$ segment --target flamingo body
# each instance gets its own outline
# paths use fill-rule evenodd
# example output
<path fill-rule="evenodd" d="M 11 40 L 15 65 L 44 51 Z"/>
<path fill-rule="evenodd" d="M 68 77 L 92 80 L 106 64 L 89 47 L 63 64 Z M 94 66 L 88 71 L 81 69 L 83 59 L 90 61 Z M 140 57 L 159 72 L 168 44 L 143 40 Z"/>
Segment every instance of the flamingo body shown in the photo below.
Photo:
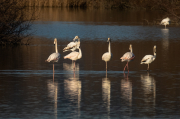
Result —
<path fill-rule="evenodd" d="M 129 62 L 134 59 L 135 55 L 131 52 L 127 52 L 120 58 L 122 62 L 127 61 L 125 62 Z"/>
<path fill-rule="evenodd" d="M 152 63 L 155 59 L 156 57 L 152 55 L 146 55 L 142 58 L 141 63 L 142 64 L 148 64 Z"/>
<path fill-rule="evenodd" d="M 54 41 L 55 47 L 55 53 L 53 53 L 49 56 L 47 60 L 44 61 L 49 62 L 53 62 L 53 73 L 54 71 L 54 62 L 58 62 L 58 61 L 60 57 L 60 53 L 58 53 L 57 44 L 57 39 L 55 37 Z"/>
<path fill-rule="evenodd" d="M 58 62 L 58 61 L 60 57 L 60 53 L 52 53 L 48 58 L 46 61 L 47 62 Z"/>
<path fill-rule="evenodd" d="M 140 64 L 148 64 L 148 66 L 147 70 L 149 70 L 149 64 L 153 62 L 155 60 L 156 56 L 156 47 L 155 45 L 153 49 L 154 55 L 145 55 L 142 59 Z"/>
<path fill-rule="evenodd" d="M 63 52 L 70 51 L 71 50 L 72 51 L 76 51 L 74 50 L 78 49 L 79 45 L 78 47 L 80 40 L 78 36 L 74 36 L 76 37 L 74 38 L 72 43 L 71 41 L 63 50 Z M 77 41 L 75 42 L 76 39 L 78 39 L 78 43 Z"/>
<path fill-rule="evenodd" d="M 169 25 L 170 24 L 170 20 L 167 16 L 167 18 L 163 19 L 160 24 L 161 25 L 165 25 L 165 27 L 166 29 L 166 25 Z"/>
<path fill-rule="evenodd" d="M 131 43 L 129 48 L 130 52 L 127 52 L 120 58 L 122 62 L 126 61 L 127 63 L 124 68 L 124 72 L 126 67 L 127 67 L 128 71 L 129 72 L 128 62 L 132 61 L 135 57 L 135 54 L 134 56 L 132 46 Z"/>
<path fill-rule="evenodd" d="M 79 56 L 79 52 L 74 51 L 69 54 L 65 56 L 64 55 L 64 59 L 69 59 L 75 61 L 81 58 L 81 56 Z"/>
<path fill-rule="evenodd" d="M 73 61 L 75 61 L 79 59 L 82 57 L 82 53 L 80 48 L 78 48 L 79 50 L 79 52 L 74 51 L 65 56 L 64 55 L 64 59 L 69 59 Z M 75 68 L 75 62 L 74 63 L 74 70 Z"/>
<path fill-rule="evenodd" d="M 107 62 L 111 60 L 112 56 L 111 49 L 111 39 L 109 37 L 107 42 L 109 42 L 108 51 L 109 52 L 104 53 L 102 56 L 102 61 L 103 59 L 106 63 L 106 73 L 107 71 Z"/>
<path fill-rule="evenodd" d="M 104 60 L 106 62 L 110 61 L 112 57 L 112 53 L 107 52 L 102 55 L 102 60 Z"/>

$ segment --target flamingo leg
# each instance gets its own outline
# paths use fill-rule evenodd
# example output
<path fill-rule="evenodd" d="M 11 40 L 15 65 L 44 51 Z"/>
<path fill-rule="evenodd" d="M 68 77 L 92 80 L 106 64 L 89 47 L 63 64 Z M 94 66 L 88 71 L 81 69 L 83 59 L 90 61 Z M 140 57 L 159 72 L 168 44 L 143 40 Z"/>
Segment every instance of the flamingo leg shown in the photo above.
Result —
<path fill-rule="evenodd" d="M 106 63 L 106 73 L 107 71 L 107 61 Z"/>
<path fill-rule="evenodd" d="M 148 66 L 147 70 L 149 70 L 149 63 Z"/>
<path fill-rule="evenodd" d="M 74 71 L 75 69 L 75 60 L 74 62 Z"/>
<path fill-rule="evenodd" d="M 54 61 L 53 64 L 53 74 L 55 72 L 54 69 Z"/>
<path fill-rule="evenodd" d="M 53 84 L 54 82 L 54 71 L 53 73 Z"/>
<path fill-rule="evenodd" d="M 127 67 L 127 63 L 124 68 L 124 72 L 126 67 Z"/>
<path fill-rule="evenodd" d="M 127 66 L 128 72 L 129 74 L 129 70 L 128 63 L 127 61 Z"/>

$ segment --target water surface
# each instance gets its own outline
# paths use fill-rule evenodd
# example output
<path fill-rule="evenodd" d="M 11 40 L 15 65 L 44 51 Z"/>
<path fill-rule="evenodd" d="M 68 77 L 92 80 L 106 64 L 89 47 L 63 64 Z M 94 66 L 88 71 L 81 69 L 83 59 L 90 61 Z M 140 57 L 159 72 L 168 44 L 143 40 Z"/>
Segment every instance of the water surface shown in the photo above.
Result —
<path fill-rule="evenodd" d="M 42 118 L 46 119 L 53 118 L 70 118 L 74 119 L 79 118 L 105 118 L 109 119 L 122 118 L 180 118 L 180 79 L 179 50 L 180 42 L 179 27 L 169 25 L 166 30 L 163 26 L 156 25 L 152 26 L 142 24 L 144 19 L 151 21 L 161 18 L 161 14 L 156 12 L 135 11 L 101 10 L 59 9 L 51 8 L 40 10 L 39 19 L 33 25 L 32 30 L 36 31 L 30 45 L 29 46 L 7 47 L 0 47 L 0 111 L 0 118 L 31 118 L 38 119 Z M 73 69 L 73 65 L 71 60 L 62 58 L 70 52 L 62 52 L 62 50 L 77 34 L 81 39 L 82 58 L 76 62 L 75 72 Z M 135 57 L 134 61 L 129 63 L 130 72 L 122 73 L 125 63 L 120 61 L 120 57 L 128 50 L 130 44 L 132 44 Z M 54 52 L 54 48 L 53 41 L 55 37 L 58 39 L 58 49 L 61 55 L 59 62 L 55 64 L 55 74 L 52 70 L 54 64 L 45 62 L 49 55 Z M 157 45 L 157 55 L 156 59 L 150 66 L 150 72 L 146 71 L 148 65 L 141 65 L 140 62 L 144 55 L 149 54 L 153 54 L 153 46 Z M 105 63 L 101 58 L 103 53 L 108 52 L 108 45 L 106 41 L 109 36 L 112 40 L 111 46 L 113 57 L 108 64 L 108 71 L 106 76 L 105 67 Z"/>

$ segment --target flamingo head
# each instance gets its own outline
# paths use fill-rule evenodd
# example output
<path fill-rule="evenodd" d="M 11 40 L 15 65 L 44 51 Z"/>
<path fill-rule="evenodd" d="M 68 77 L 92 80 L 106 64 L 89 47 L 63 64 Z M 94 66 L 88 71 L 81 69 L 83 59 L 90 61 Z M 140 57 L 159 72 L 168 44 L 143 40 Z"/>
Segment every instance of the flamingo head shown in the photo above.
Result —
<path fill-rule="evenodd" d="M 130 44 L 129 49 L 130 50 L 132 50 L 132 44 Z"/>
<path fill-rule="evenodd" d="M 80 39 L 79 38 L 78 36 L 74 36 L 76 37 L 72 40 L 75 41 L 76 39 Z"/>
<path fill-rule="evenodd" d="M 107 42 L 111 42 L 111 40 L 112 39 L 108 38 Z"/>
<path fill-rule="evenodd" d="M 57 38 L 54 39 L 54 44 L 58 43 L 57 42 Z"/>
<path fill-rule="evenodd" d="M 156 44 L 153 49 L 153 50 L 156 54 Z"/>

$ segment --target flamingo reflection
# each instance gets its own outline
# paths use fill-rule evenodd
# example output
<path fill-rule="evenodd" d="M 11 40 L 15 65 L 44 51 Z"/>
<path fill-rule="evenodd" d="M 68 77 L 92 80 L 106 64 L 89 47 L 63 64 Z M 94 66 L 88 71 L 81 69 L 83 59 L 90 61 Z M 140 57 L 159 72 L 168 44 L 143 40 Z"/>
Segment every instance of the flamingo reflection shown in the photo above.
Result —
<path fill-rule="evenodd" d="M 124 79 L 121 80 L 121 87 L 120 85 L 121 89 L 121 94 L 124 101 L 127 102 L 127 103 L 130 107 L 132 104 L 132 84 L 128 79 L 128 72 L 126 76 L 126 74 L 124 74 Z"/>
<path fill-rule="evenodd" d="M 153 111 L 155 114 L 154 110 L 155 112 L 155 106 L 156 102 L 155 104 L 156 98 L 156 83 L 154 77 L 150 76 L 149 73 L 149 72 L 146 74 L 142 74 L 141 76 L 141 80 L 143 91 L 144 98 L 145 102 L 145 105 L 144 106 L 148 109 L 146 110 Z"/>
<path fill-rule="evenodd" d="M 163 66 L 165 68 L 167 68 L 167 63 L 166 63 L 168 59 L 169 58 L 167 52 L 168 54 L 169 44 L 169 29 L 161 29 L 162 35 L 162 49 L 163 53 L 162 56 L 162 60 L 165 60 L 161 62 L 165 62 Z"/>
<path fill-rule="evenodd" d="M 164 48 L 162 49 L 167 51 L 169 46 L 169 29 L 161 29 L 161 31 L 163 39 L 162 43 L 163 47 Z"/>
<path fill-rule="evenodd" d="M 150 76 L 149 73 L 148 71 L 148 73 L 143 75 L 142 73 L 141 77 L 141 81 L 144 92 L 145 93 L 143 94 L 147 96 L 147 100 L 152 99 L 155 101 L 156 95 L 156 81 L 155 83 L 154 77 Z M 151 97 L 149 96 L 152 95 Z"/>
<path fill-rule="evenodd" d="M 107 78 L 107 74 L 105 79 L 104 77 L 102 80 L 102 96 L 104 103 L 107 108 L 108 116 L 109 119 L 110 117 L 110 105 L 111 91 L 111 83 L 109 79 Z"/>
<path fill-rule="evenodd" d="M 49 96 L 52 100 L 53 103 L 54 101 L 54 115 L 56 119 L 57 119 L 57 105 L 58 99 L 57 101 L 58 97 L 58 83 L 55 83 L 54 80 L 52 82 L 51 80 L 47 82 L 48 92 L 48 98 Z"/>
<path fill-rule="evenodd" d="M 76 115 L 80 116 L 80 110 L 81 94 L 81 81 L 79 79 L 79 64 L 77 64 L 75 68 L 76 69 L 76 73 L 73 69 L 74 65 L 73 67 L 73 63 L 71 64 L 63 63 L 63 67 L 65 71 L 66 69 L 67 73 L 65 73 L 66 80 L 65 78 L 64 83 L 64 88 L 65 98 L 69 100 L 69 101 L 74 104 L 70 106 L 75 106 L 75 109 L 78 109 L 75 111 L 79 114 Z"/>

